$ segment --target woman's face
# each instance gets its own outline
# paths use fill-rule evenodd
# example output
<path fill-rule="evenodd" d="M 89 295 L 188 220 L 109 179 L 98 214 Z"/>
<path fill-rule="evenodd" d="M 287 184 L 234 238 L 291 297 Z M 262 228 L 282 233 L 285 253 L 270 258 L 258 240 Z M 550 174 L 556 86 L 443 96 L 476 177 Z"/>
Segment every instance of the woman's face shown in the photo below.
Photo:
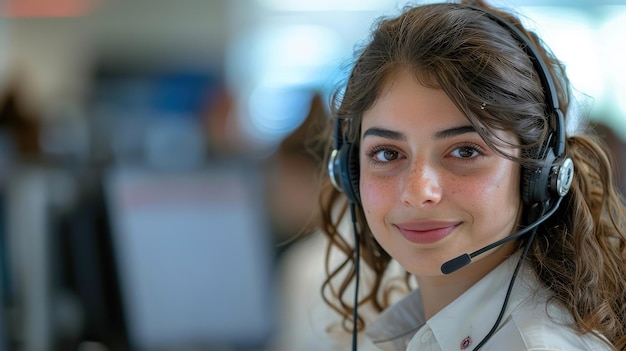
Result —
<path fill-rule="evenodd" d="M 412 274 L 419 276 L 441 275 L 441 264 L 464 253 L 470 253 L 510 234 L 515 230 L 521 203 L 519 186 L 520 182 L 520 168 L 518 164 L 499 155 L 488 147 L 464 115 L 441 89 L 428 88 L 418 83 L 410 73 L 403 71 L 387 82 L 375 104 L 363 114 L 360 150 L 360 188 L 362 204 L 368 224 L 380 245 Z M 478 260 L 493 254 L 498 250 L 492 250 L 476 258 Z M 512 141 L 513 135 L 498 135 Z"/>

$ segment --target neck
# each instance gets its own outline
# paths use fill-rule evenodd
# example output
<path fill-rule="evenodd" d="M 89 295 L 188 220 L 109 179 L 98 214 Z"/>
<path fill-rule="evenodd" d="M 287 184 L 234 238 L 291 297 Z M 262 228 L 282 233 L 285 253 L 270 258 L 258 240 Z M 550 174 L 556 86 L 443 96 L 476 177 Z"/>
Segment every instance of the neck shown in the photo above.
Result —
<path fill-rule="evenodd" d="M 428 320 L 460 296 L 507 258 L 511 255 L 516 242 L 512 242 L 503 245 L 495 249 L 484 256 L 476 259 L 469 265 L 449 275 L 423 276 L 416 276 L 425 311 L 425 318 Z"/>

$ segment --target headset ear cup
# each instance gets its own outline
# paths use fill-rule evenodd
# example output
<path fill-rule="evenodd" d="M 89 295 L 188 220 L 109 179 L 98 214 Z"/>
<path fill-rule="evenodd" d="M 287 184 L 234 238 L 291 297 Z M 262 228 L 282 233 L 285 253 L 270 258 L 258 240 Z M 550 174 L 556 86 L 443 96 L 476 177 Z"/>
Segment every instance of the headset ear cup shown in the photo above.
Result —
<path fill-rule="evenodd" d="M 348 162 L 348 174 L 351 191 L 353 195 L 353 199 L 356 204 L 361 204 L 360 191 L 360 168 L 358 146 L 353 144 L 349 144 L 349 149 L 348 153 L 349 157 Z"/>
<path fill-rule="evenodd" d="M 564 196 L 568 193 L 573 181 L 574 171 L 574 165 L 572 159 L 568 157 L 563 160 L 561 165 L 555 170 L 551 179 L 551 184 L 550 184 L 552 191 L 560 196 Z"/>
<path fill-rule="evenodd" d="M 530 189 L 531 179 L 533 171 L 525 167 L 522 168 L 521 183 L 521 192 L 522 200 L 525 205 L 531 205 L 530 193 Z"/>
<path fill-rule="evenodd" d="M 341 186 L 341 189 L 349 200 L 360 205 L 359 173 L 358 147 L 351 143 L 346 143 L 340 148 L 338 158 L 339 174 Z"/>
<path fill-rule="evenodd" d="M 528 205 L 533 205 L 539 203 L 543 203 L 549 199 L 548 186 L 549 181 L 548 179 L 550 168 L 548 167 L 543 167 L 532 170 L 527 170 L 523 176 L 522 182 L 526 184 L 523 185 L 522 195 L 524 203 Z"/>
<path fill-rule="evenodd" d="M 522 184 L 522 198 L 525 204 L 532 205 L 539 203 L 543 203 L 550 199 L 552 190 L 550 178 L 552 169 L 556 160 L 553 150 L 549 149 L 544 160 L 544 166 L 534 169 L 524 169 L 521 182 Z"/>

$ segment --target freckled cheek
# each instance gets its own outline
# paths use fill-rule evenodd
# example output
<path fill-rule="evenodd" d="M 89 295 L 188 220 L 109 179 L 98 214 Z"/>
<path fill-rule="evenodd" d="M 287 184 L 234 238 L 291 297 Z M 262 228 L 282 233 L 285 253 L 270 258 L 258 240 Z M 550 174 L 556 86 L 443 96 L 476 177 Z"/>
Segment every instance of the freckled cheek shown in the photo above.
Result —
<path fill-rule="evenodd" d="M 498 177 L 482 177 L 484 178 L 472 179 L 458 179 L 450 183 L 449 194 L 458 199 L 465 199 L 474 204 L 471 206 L 481 207 L 498 202 L 498 199 L 503 199 L 510 198 L 515 195 L 511 192 L 516 190 L 509 186 L 510 182 L 510 179 L 502 179 Z"/>
<path fill-rule="evenodd" d="M 465 199 L 471 203 L 470 205 L 477 210 L 483 209 L 495 213 L 501 213 L 507 206 L 519 204 L 520 198 L 519 175 L 515 173 L 500 173 L 487 177 L 479 177 L 473 180 L 458 181 L 451 191 L 457 199 Z"/>
<path fill-rule="evenodd" d="M 480 182 L 476 181 L 466 180 L 461 179 L 449 183 L 447 191 L 449 197 L 458 204 L 467 203 L 473 208 L 482 207 L 483 202 L 488 200 L 492 195 L 490 195 L 491 192 L 488 188 L 486 183 L 481 181 Z"/>
<path fill-rule="evenodd" d="M 360 193 L 363 207 L 366 212 L 376 211 L 376 208 L 384 207 L 389 203 L 394 201 L 395 191 L 396 186 L 391 182 L 378 181 L 365 177 L 361 179 L 360 186 Z"/>

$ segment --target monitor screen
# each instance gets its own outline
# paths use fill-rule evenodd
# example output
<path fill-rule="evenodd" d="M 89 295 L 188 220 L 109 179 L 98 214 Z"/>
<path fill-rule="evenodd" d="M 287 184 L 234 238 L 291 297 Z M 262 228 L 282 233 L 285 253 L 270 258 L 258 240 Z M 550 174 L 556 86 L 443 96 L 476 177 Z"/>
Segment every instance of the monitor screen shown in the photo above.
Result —
<path fill-rule="evenodd" d="M 259 345 L 267 340 L 274 325 L 272 266 L 273 251 L 264 209 L 261 178 L 257 169 L 236 165 L 220 165 L 193 172 L 167 172 L 133 168 L 120 168 L 110 171 L 105 182 L 105 191 L 111 219 L 113 247 L 129 338 L 135 350 L 178 350 L 189 347 L 203 349 L 212 346 L 242 344 Z"/>

